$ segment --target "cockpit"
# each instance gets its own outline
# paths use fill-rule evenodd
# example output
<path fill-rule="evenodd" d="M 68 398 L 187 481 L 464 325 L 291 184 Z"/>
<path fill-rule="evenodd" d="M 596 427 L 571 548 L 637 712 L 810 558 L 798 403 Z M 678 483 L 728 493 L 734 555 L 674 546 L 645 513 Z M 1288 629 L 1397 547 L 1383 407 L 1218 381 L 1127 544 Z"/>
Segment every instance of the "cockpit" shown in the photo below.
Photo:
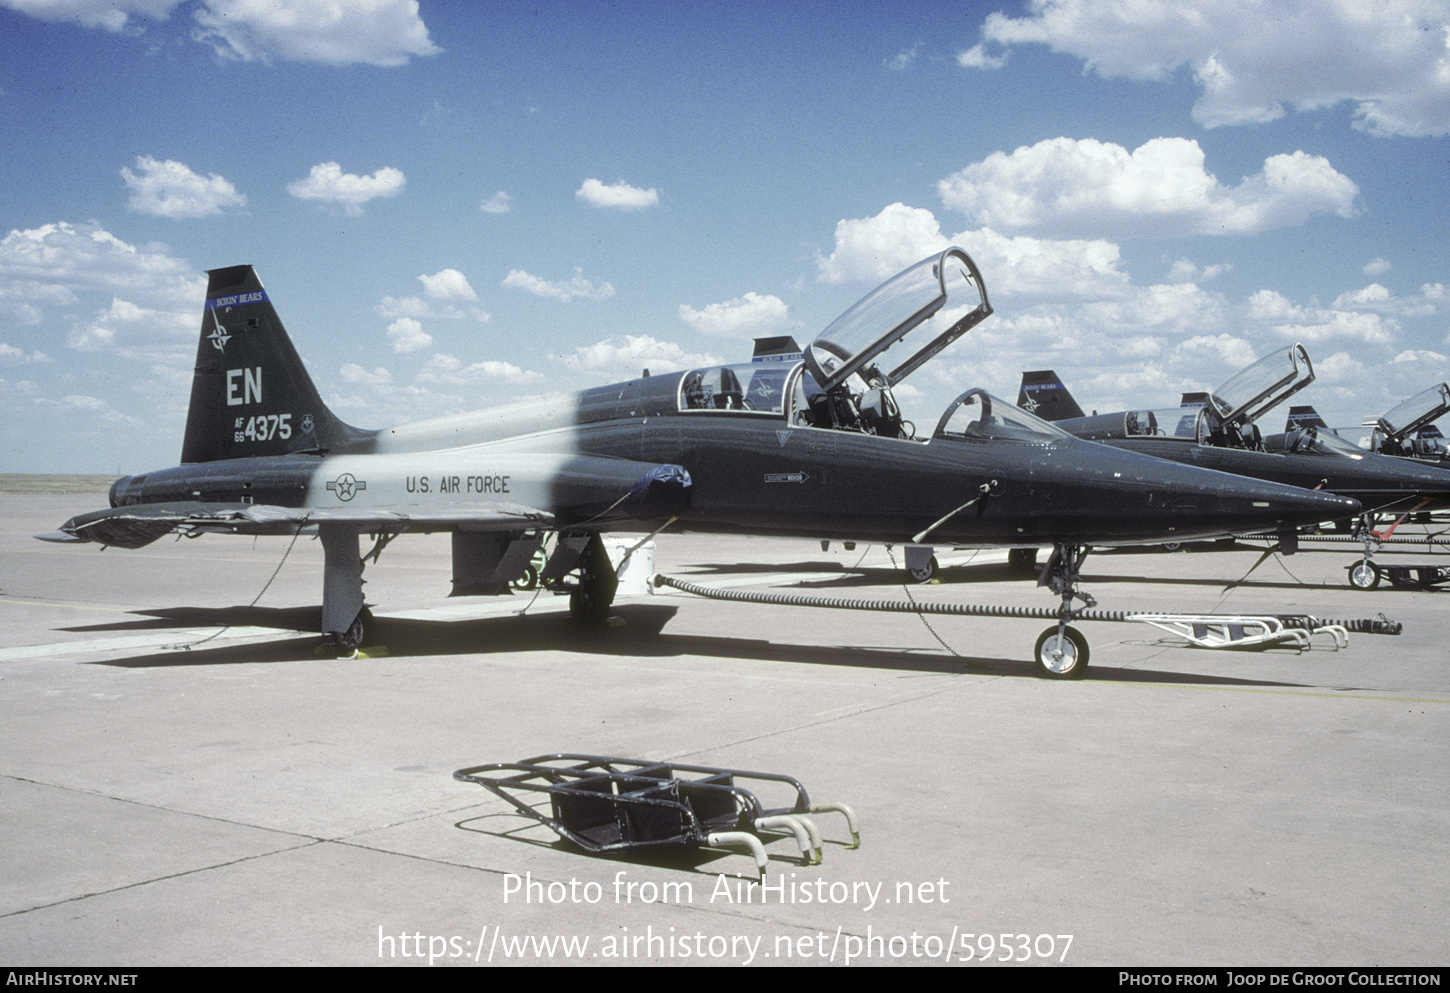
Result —
<path fill-rule="evenodd" d="M 1206 415 L 1200 425 L 1200 443 L 1225 447 L 1260 449 L 1263 445 L 1261 433 L 1254 422 L 1261 415 L 1309 385 L 1314 379 L 1312 364 L 1302 345 L 1296 344 L 1271 353 L 1243 370 L 1209 394 L 1205 410 Z"/>
<path fill-rule="evenodd" d="M 1276 453 L 1289 454 L 1306 454 L 1363 460 L 1365 452 L 1357 446 L 1329 430 L 1320 428 L 1316 425 L 1303 425 L 1282 434 L 1271 436 L 1265 440 L 1265 450 Z"/>
<path fill-rule="evenodd" d="M 785 383 L 791 370 L 778 364 L 745 363 L 692 370 L 680 379 L 678 408 L 681 412 L 702 411 L 735 411 L 778 416 L 782 414 Z"/>
<path fill-rule="evenodd" d="M 1433 425 L 1434 421 L 1450 411 L 1450 384 L 1442 383 L 1413 396 L 1399 404 L 1376 421 L 1371 443 L 1372 450 L 1381 454 L 1427 458 L 1444 458 L 1446 453 L 1443 439 Z"/>
<path fill-rule="evenodd" d="M 683 414 L 715 412 L 783 418 L 793 426 L 852 431 L 902 439 L 915 439 L 916 425 L 904 418 L 892 391 L 904 378 L 992 313 L 980 273 L 971 258 L 960 248 L 950 248 L 914 264 L 867 295 L 836 319 L 803 352 L 803 361 L 793 366 L 770 362 L 734 364 L 692 370 L 681 376 L 676 408 Z"/>
<path fill-rule="evenodd" d="M 1064 430 L 980 389 L 973 389 L 962 394 L 949 406 L 937 425 L 933 438 L 962 441 L 975 440 L 1008 441 L 1035 444 L 1048 444 L 1073 439 L 1072 435 Z"/>

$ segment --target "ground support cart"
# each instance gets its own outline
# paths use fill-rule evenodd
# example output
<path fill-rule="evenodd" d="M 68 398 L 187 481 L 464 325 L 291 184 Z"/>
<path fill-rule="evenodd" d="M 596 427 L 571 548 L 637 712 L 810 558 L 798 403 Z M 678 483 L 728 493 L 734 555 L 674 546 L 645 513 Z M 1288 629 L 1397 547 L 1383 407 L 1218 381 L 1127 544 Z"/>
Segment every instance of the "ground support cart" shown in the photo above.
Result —
<path fill-rule="evenodd" d="M 821 863 L 822 838 L 810 814 L 835 811 L 845 816 L 853 839 L 848 848 L 859 847 L 859 826 L 853 810 L 841 803 L 812 804 L 803 785 L 790 776 L 711 767 L 561 752 L 512 763 L 494 763 L 457 770 L 456 780 L 477 783 L 587 852 L 611 853 L 657 847 L 743 846 L 751 852 L 763 882 L 767 861 L 764 843 L 786 835 L 794 836 L 806 865 Z M 761 783 L 792 791 L 795 799 L 787 806 L 766 808 L 756 796 Z"/>
<path fill-rule="evenodd" d="M 1382 578 L 1387 579 L 1392 586 L 1403 589 L 1428 590 L 1450 583 L 1450 565 L 1417 564 L 1413 565 L 1387 564 L 1366 560 L 1349 566 L 1349 583 L 1356 588 L 1364 590 L 1376 588 L 1380 583 Z"/>
<path fill-rule="evenodd" d="M 1251 647 L 1286 643 L 1300 649 L 1309 649 L 1313 634 L 1327 634 L 1333 638 L 1336 648 L 1347 646 L 1347 631 L 1343 624 L 1330 621 L 1322 621 L 1309 615 L 1207 615 L 1148 613 L 1129 614 L 1129 619 L 1144 622 L 1184 638 L 1201 647 L 1216 648 Z"/>

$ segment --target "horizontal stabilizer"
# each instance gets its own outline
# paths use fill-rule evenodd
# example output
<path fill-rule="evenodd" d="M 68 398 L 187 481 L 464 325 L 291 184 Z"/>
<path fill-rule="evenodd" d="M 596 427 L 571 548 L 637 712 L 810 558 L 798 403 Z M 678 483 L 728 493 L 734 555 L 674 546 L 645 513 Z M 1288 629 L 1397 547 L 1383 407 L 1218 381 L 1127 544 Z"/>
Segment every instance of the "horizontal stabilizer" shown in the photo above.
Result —
<path fill-rule="evenodd" d="M 383 508 L 292 508 L 262 504 L 216 504 L 181 502 L 117 508 L 76 516 L 62 525 L 62 536 L 36 536 L 49 541 L 87 541 L 131 549 L 139 548 L 173 532 L 196 533 L 214 532 L 257 535 L 290 533 L 320 524 L 339 524 L 355 527 L 359 532 L 370 531 L 494 530 L 517 531 L 528 528 L 549 528 L 555 526 L 554 516 L 544 510 L 506 503 L 485 503 L 449 506 L 431 511 L 415 507 Z"/>

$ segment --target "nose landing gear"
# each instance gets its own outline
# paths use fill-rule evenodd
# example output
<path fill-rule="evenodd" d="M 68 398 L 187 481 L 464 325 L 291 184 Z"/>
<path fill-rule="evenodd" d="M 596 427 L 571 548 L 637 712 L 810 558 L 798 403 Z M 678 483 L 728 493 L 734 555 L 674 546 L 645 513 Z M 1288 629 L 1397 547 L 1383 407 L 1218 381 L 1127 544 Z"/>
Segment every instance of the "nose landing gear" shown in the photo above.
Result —
<path fill-rule="evenodd" d="M 1081 566 L 1092 549 L 1086 546 L 1057 545 L 1038 576 L 1038 586 L 1046 586 L 1061 597 L 1058 623 L 1042 632 L 1036 642 L 1034 657 L 1042 675 L 1054 679 L 1081 679 L 1085 674 L 1090 656 L 1087 638 L 1067 622 L 1074 619 L 1073 599 L 1081 599 L 1084 610 L 1096 607 L 1096 599 L 1078 589 Z"/>

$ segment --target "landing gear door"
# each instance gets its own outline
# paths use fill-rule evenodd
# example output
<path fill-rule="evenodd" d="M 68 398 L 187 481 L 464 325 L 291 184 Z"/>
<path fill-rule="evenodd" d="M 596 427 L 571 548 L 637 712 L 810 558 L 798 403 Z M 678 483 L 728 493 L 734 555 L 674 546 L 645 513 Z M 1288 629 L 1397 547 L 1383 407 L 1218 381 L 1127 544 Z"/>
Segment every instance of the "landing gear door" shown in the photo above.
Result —
<path fill-rule="evenodd" d="M 805 363 L 818 384 L 827 392 L 843 383 L 858 372 L 869 386 L 877 379 L 890 388 L 992 313 L 982 278 L 974 262 L 962 249 L 953 247 L 915 264 L 874 290 L 835 320 L 805 350 Z M 884 353 L 895 346 L 890 365 L 884 363 Z M 915 333 L 910 344 L 904 341 L 907 335 Z"/>

